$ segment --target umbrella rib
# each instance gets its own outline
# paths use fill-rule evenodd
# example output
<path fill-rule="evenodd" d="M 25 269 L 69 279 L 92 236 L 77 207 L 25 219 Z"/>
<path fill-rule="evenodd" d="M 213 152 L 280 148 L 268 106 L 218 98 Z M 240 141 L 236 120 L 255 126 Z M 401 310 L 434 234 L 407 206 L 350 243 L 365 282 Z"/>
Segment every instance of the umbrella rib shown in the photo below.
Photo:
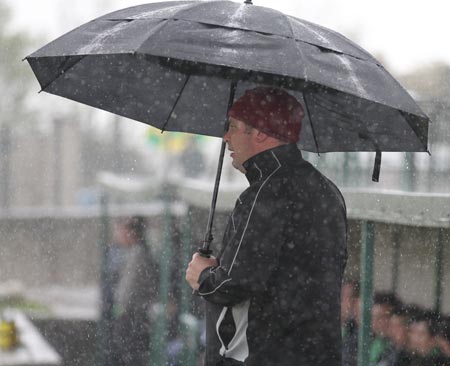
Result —
<path fill-rule="evenodd" d="M 320 156 L 319 146 L 318 143 L 312 119 L 306 96 L 306 91 L 303 91 L 303 97 L 305 105 L 305 108 L 307 113 L 311 128 L 316 150 L 319 156 Z"/>
<path fill-rule="evenodd" d="M 293 16 L 287 16 L 292 33 L 292 37 L 294 40 L 302 42 L 316 47 L 322 50 L 333 53 L 342 55 L 346 55 L 353 58 L 364 61 L 371 61 L 380 66 L 379 62 L 370 55 L 362 48 L 355 44 L 353 46 L 366 56 L 365 57 L 354 55 L 349 52 L 344 51 L 335 47 L 330 46 L 328 40 L 321 35 L 320 33 L 313 29 L 312 29 L 305 25 L 305 22 L 300 19 Z M 325 43 L 328 43 L 328 48 L 325 44 L 319 45 L 313 42 L 302 39 L 299 37 L 297 38 L 293 32 L 292 21 L 294 21 L 300 24 L 305 28 L 305 27 L 319 38 L 325 41 Z M 348 40 L 340 34 L 329 29 L 324 29 L 328 32 L 331 32 L 339 38 L 347 42 Z"/>
<path fill-rule="evenodd" d="M 316 149 L 318 155 L 320 156 L 320 152 L 318 143 L 310 111 L 307 100 L 306 94 L 306 88 L 304 89 L 302 93 L 306 110 L 310 124 L 314 142 Z M 300 47 L 298 47 L 293 28 L 292 26 L 290 17 L 287 17 L 289 21 L 288 22 L 289 27 L 291 31 L 292 37 L 292 39 L 295 45 L 295 47 L 299 52 L 302 59 L 303 57 L 303 53 Z M 304 79 L 307 83 L 307 74 L 304 70 Z"/>
<path fill-rule="evenodd" d="M 288 24 L 291 31 L 292 39 L 294 43 L 295 48 L 299 53 L 302 60 L 304 59 L 303 50 L 298 46 L 293 27 L 291 23 L 291 18 L 289 17 L 287 17 L 288 21 Z M 306 82 L 307 80 L 307 73 L 304 66 L 303 67 L 303 78 Z M 303 62 L 302 63 L 303 65 L 307 65 L 307 63 Z"/>
<path fill-rule="evenodd" d="M 184 90 L 190 77 L 190 74 L 187 74 L 187 76 L 185 80 L 179 93 L 178 94 L 174 104 L 173 105 L 170 112 L 167 117 L 161 129 L 161 133 L 163 133 L 166 129 L 166 127 L 175 109 Z"/>

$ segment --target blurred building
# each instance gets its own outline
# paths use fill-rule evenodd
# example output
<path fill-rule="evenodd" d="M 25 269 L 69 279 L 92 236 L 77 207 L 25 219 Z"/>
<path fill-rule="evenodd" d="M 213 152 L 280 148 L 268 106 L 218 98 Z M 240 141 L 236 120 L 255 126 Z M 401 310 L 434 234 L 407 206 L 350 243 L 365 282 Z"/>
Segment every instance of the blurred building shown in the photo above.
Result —
<path fill-rule="evenodd" d="M 16 207 L 57 206 L 72 206 L 80 204 L 95 203 L 98 199 L 97 176 L 100 171 L 110 171 L 124 174 L 133 172 L 135 174 L 145 171 L 145 166 L 140 155 L 135 151 L 125 148 L 119 136 L 120 132 L 114 131 L 112 138 L 107 135 L 97 137 L 92 131 L 82 128 L 78 120 L 58 118 L 53 121 L 47 129 L 27 128 L 3 125 L 0 146 L 0 178 L 3 183 L 0 189 L 1 207 L 6 208 Z"/>

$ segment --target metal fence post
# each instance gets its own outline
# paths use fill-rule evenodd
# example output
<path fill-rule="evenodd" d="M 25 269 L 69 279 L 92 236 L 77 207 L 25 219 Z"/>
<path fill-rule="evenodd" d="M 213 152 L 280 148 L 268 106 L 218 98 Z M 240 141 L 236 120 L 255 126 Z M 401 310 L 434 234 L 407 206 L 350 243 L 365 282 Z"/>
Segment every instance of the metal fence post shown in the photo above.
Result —
<path fill-rule="evenodd" d="M 167 308 L 169 300 L 169 293 L 171 286 L 172 242 L 172 222 L 169 202 L 166 196 L 164 204 L 164 234 L 160 257 L 160 274 L 159 292 L 157 318 L 152 333 L 150 349 L 151 351 L 150 356 L 149 365 L 153 366 L 158 365 L 167 365 L 167 348 L 168 326 L 168 319 Z"/>
<path fill-rule="evenodd" d="M 180 285 L 181 291 L 180 311 L 179 328 L 179 332 L 183 341 L 183 350 L 180 365 L 185 366 L 196 366 L 196 357 L 198 349 L 198 340 L 199 326 L 198 321 L 192 314 L 192 291 L 185 280 L 185 272 L 181 271 Z M 189 211 L 188 211 L 185 217 L 182 233 L 181 258 L 183 264 L 186 265 L 191 260 L 192 248 L 191 217 Z"/>
<path fill-rule="evenodd" d="M 414 191 L 414 185 L 416 172 L 415 165 L 414 154 L 410 152 L 406 152 L 405 155 L 405 162 L 406 168 L 404 171 L 403 180 L 403 184 L 404 190 L 409 191 Z"/>
<path fill-rule="evenodd" d="M 7 123 L 3 123 L 0 128 L 0 179 L 2 183 L 0 190 L 0 206 L 4 209 L 8 209 L 11 203 L 10 201 L 11 199 L 12 188 L 11 181 L 11 164 L 12 142 L 12 134 L 11 128 Z"/>
<path fill-rule="evenodd" d="M 361 260 L 361 273 L 360 277 L 361 287 L 361 317 L 359 326 L 358 353 L 358 366 L 368 366 L 369 364 L 371 337 L 371 312 L 372 304 L 373 282 L 374 241 L 374 222 L 365 221 L 362 223 Z"/>
<path fill-rule="evenodd" d="M 435 311 L 439 312 L 441 311 L 442 295 L 442 288 L 443 266 L 443 254 L 444 244 L 443 246 L 444 238 L 444 229 L 439 227 L 438 236 L 438 240 L 436 250 L 436 262 L 435 273 L 436 277 L 435 284 L 435 306 L 434 304 Z"/>
<path fill-rule="evenodd" d="M 100 263 L 100 278 L 101 300 L 101 310 L 100 319 L 97 326 L 97 352 L 95 362 L 97 366 L 110 364 L 108 358 L 110 349 L 109 348 L 110 343 L 109 338 L 111 337 L 112 329 L 112 308 L 108 304 L 108 299 L 106 299 L 103 287 L 105 283 L 108 269 L 107 266 L 107 262 L 108 246 L 110 242 L 110 228 L 108 204 L 109 203 L 107 193 L 103 192 L 100 197 L 100 224 L 99 241 Z"/>
<path fill-rule="evenodd" d="M 397 292 L 399 272 L 400 252 L 400 228 L 396 226 L 395 226 L 393 230 L 393 239 L 392 237 L 393 244 L 393 252 L 392 273 L 391 286 L 391 290 L 394 294 Z"/>

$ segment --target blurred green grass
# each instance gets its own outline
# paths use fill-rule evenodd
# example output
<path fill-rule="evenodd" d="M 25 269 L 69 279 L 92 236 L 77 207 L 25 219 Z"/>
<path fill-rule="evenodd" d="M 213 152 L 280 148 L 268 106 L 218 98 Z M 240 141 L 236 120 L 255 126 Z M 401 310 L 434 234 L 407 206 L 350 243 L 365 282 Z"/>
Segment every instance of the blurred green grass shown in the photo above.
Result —
<path fill-rule="evenodd" d="M 12 308 L 20 310 L 26 313 L 30 313 L 49 314 L 51 313 L 50 308 L 40 303 L 26 299 L 21 296 L 7 296 L 9 297 L 0 298 L 0 313 L 9 308 Z"/>

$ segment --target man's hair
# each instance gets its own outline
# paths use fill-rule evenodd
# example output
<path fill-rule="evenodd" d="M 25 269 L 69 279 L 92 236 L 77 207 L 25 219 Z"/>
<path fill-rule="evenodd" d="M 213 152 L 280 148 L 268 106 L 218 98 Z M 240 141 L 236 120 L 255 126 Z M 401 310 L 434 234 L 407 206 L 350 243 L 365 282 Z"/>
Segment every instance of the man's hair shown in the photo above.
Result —
<path fill-rule="evenodd" d="M 422 308 L 417 307 L 416 312 L 416 313 L 412 315 L 409 319 L 408 325 L 410 325 L 414 323 L 425 323 L 429 334 L 433 337 L 434 336 L 438 333 L 437 320 L 437 314 L 434 312 L 425 310 Z"/>
<path fill-rule="evenodd" d="M 146 221 L 144 217 L 140 216 L 131 216 L 133 217 L 126 218 L 124 222 L 124 224 L 128 230 L 133 232 L 138 238 L 141 241 L 145 239 L 146 227 Z"/>
<path fill-rule="evenodd" d="M 374 298 L 373 300 L 374 304 L 391 306 L 392 310 L 393 310 L 401 305 L 400 301 L 399 300 L 395 294 L 391 292 L 379 292 L 375 293 Z"/>
<path fill-rule="evenodd" d="M 403 307 L 404 311 L 408 319 L 408 324 L 410 324 L 416 322 L 423 317 L 424 312 L 423 308 L 416 304 L 408 304 Z"/>
<path fill-rule="evenodd" d="M 446 342 L 450 342 L 450 317 L 447 316 L 447 317 L 442 314 L 440 314 L 440 316 L 438 324 L 438 329 L 437 333 L 442 337 L 443 337 L 448 341 Z"/>
<path fill-rule="evenodd" d="M 449 336 L 447 327 L 448 325 L 446 322 L 446 317 L 442 314 L 436 311 L 426 311 L 425 313 L 425 317 L 427 321 L 429 330 L 431 335 L 433 336 L 440 335 L 448 339 L 447 336 Z"/>

